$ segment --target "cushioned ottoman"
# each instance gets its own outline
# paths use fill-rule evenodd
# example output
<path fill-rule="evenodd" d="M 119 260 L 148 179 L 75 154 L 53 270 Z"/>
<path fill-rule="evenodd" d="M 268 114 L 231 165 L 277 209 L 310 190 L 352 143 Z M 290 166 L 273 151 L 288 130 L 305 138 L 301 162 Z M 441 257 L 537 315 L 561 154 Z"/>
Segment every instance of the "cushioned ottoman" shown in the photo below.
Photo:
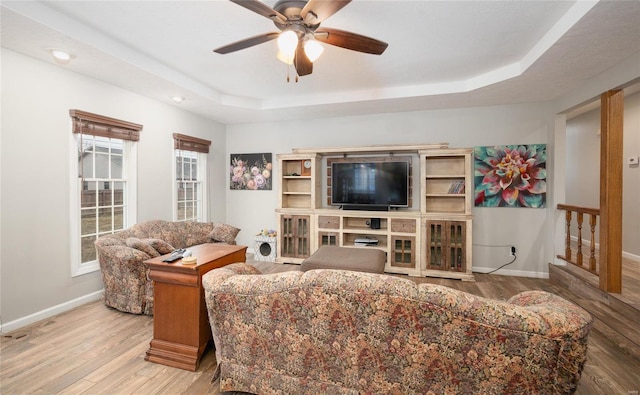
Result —
<path fill-rule="evenodd" d="M 309 258 L 305 259 L 301 265 L 301 271 L 306 271 L 314 269 L 336 269 L 375 273 L 383 273 L 386 260 L 386 252 L 375 248 L 353 248 L 333 246 L 322 246 L 313 254 Z"/>

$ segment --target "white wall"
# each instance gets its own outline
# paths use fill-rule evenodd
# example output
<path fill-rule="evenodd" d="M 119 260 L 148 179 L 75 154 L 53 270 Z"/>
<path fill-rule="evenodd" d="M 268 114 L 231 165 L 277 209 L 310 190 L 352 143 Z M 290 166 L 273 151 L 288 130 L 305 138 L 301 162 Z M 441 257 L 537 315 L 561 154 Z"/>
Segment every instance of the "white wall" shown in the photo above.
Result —
<path fill-rule="evenodd" d="M 547 137 L 553 128 L 553 120 L 548 105 L 542 104 L 514 105 L 414 112 L 298 121 L 236 125 L 227 125 L 227 153 L 255 153 L 259 152 L 284 153 L 300 147 L 354 146 L 384 144 L 436 143 L 449 142 L 451 147 L 471 147 L 485 145 L 547 143 Z M 519 275 L 544 276 L 553 251 L 545 244 L 548 210 L 542 209 L 504 208 L 475 208 L 473 232 L 474 237 L 473 262 L 474 268 L 485 271 L 510 261 L 506 256 L 506 248 L 487 247 L 481 245 L 516 245 L 519 259 L 502 272 Z M 227 218 L 230 223 L 243 229 L 238 238 L 239 243 L 254 246 L 253 235 L 261 228 L 276 228 L 274 209 L 277 205 L 277 176 L 272 191 L 227 191 Z M 281 169 L 275 168 L 276 176 Z"/>
<path fill-rule="evenodd" d="M 567 121 L 566 200 L 568 204 L 595 208 L 599 207 L 600 147 L 600 110 L 599 108 L 577 116 Z M 624 98 L 624 110 L 623 169 L 623 250 L 626 254 L 634 256 L 640 260 L 640 189 L 640 167 L 626 165 L 626 157 L 640 155 L 640 92 Z M 588 241 L 589 235 L 587 218 L 583 227 L 583 238 Z M 571 233 L 577 235 L 577 231 Z"/>
<path fill-rule="evenodd" d="M 173 133 L 177 132 L 212 140 L 212 148 L 208 158 L 210 179 L 210 220 L 226 221 L 225 194 L 221 192 L 225 184 L 225 126 L 191 114 L 174 105 L 160 102 L 25 56 L 2 48 L 2 80 L 1 213 L 0 232 L 2 236 L 0 258 L 1 272 L 0 297 L 3 331 L 43 318 L 89 297 L 98 297 L 103 286 L 99 272 L 72 278 L 70 274 L 69 173 L 69 144 L 70 124 L 69 109 L 79 109 L 144 125 L 138 145 L 138 221 L 153 219 L 172 219 L 172 199 Z"/>
<path fill-rule="evenodd" d="M 627 165 L 626 159 L 630 156 L 640 156 L 640 92 L 625 98 L 624 107 L 624 124 L 623 169 L 623 251 L 634 256 L 637 261 L 640 261 L 640 168 L 638 165 L 632 166 Z"/>

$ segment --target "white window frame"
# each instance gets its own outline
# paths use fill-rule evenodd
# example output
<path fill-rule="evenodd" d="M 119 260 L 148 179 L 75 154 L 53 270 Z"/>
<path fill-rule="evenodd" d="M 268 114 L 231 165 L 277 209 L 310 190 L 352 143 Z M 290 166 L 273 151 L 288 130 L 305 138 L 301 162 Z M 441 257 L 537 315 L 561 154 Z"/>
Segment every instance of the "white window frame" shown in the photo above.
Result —
<path fill-rule="evenodd" d="M 81 208 L 81 202 L 80 198 L 83 186 L 83 181 L 78 175 L 80 171 L 78 157 L 78 142 L 76 139 L 76 134 L 70 133 L 69 143 L 70 195 L 70 229 L 71 233 L 70 246 L 70 252 L 71 276 L 75 277 L 90 273 L 95 272 L 100 270 L 98 259 L 91 261 L 82 263 L 81 246 L 81 218 L 80 214 Z M 123 179 L 126 180 L 125 206 L 123 224 L 124 230 L 137 222 L 137 143 L 134 141 L 123 140 Z"/>
<path fill-rule="evenodd" d="M 207 160 L 208 153 L 204 153 L 174 148 L 173 153 L 172 180 L 173 200 L 173 221 L 182 221 L 183 219 L 178 219 L 178 190 L 177 185 L 178 181 L 178 177 L 176 169 L 176 164 L 178 157 L 183 151 L 196 154 L 197 164 L 197 171 L 198 177 L 195 182 L 199 185 L 200 199 L 195 200 L 200 202 L 198 209 L 198 215 L 195 219 L 196 222 L 209 222 L 208 203 L 208 183 Z"/>

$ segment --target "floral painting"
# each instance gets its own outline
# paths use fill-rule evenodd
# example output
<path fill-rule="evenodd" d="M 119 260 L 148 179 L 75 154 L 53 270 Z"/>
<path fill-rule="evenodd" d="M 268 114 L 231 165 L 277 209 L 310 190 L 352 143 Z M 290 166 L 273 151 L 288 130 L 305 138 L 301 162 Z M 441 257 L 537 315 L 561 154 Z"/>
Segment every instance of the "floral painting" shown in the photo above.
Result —
<path fill-rule="evenodd" d="M 259 153 L 257 154 L 231 154 L 230 173 L 230 190 L 272 190 L 272 153 Z"/>
<path fill-rule="evenodd" d="M 531 145 L 510 145 L 475 147 L 474 151 L 475 207 L 514 207 L 543 208 L 546 204 L 546 144 L 535 144 Z"/>

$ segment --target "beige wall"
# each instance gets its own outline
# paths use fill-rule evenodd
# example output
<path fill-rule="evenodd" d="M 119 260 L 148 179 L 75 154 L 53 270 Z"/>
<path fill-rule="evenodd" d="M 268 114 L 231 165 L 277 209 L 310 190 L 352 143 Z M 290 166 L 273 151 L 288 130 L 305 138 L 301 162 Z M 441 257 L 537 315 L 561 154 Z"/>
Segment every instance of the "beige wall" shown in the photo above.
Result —
<path fill-rule="evenodd" d="M 91 298 L 99 297 L 103 286 L 99 271 L 72 278 L 70 264 L 69 184 L 70 130 L 69 109 L 79 109 L 145 125 L 138 146 L 138 220 L 157 219 L 172 219 L 172 199 L 173 133 L 178 132 L 213 140 L 209 163 L 211 181 L 210 218 L 225 221 L 225 194 L 220 192 L 224 187 L 225 129 L 223 125 L 186 112 L 171 104 L 166 104 L 19 54 L 3 49 L 1 63 L 2 76 L 1 165 L 1 197 L 0 302 L 3 330 L 41 318 Z"/>

